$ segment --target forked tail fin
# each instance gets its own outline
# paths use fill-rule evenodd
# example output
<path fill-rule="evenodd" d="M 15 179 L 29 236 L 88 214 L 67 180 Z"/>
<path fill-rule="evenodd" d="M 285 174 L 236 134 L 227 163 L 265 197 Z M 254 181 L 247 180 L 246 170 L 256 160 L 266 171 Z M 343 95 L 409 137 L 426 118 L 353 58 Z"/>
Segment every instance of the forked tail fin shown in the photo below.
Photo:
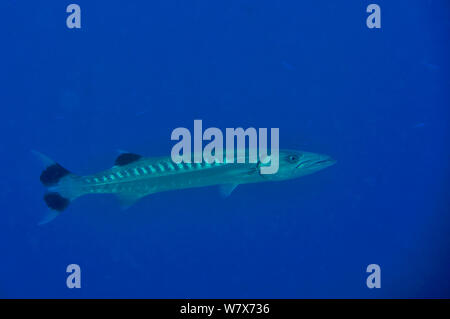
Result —
<path fill-rule="evenodd" d="M 43 198 L 50 210 L 48 213 L 39 223 L 41 225 L 49 222 L 55 218 L 70 205 L 71 200 L 79 196 L 76 191 L 75 182 L 76 176 L 66 169 L 46 156 L 34 150 L 32 152 L 38 157 L 44 166 L 44 169 L 40 176 L 40 180 L 47 190 Z"/>

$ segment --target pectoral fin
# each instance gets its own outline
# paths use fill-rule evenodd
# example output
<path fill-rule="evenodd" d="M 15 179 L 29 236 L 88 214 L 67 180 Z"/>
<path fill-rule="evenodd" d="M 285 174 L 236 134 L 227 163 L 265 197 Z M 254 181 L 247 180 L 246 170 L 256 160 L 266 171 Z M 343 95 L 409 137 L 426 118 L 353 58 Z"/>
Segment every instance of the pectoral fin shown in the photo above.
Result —
<path fill-rule="evenodd" d="M 224 184 L 219 186 L 220 188 L 220 190 L 221 196 L 225 198 L 228 197 L 239 184 Z"/>

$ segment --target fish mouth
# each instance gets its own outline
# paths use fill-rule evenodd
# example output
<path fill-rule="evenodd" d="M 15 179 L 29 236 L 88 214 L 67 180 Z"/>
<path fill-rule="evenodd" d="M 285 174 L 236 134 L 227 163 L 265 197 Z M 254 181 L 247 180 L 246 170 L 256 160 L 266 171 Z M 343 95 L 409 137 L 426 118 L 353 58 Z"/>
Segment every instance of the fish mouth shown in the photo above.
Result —
<path fill-rule="evenodd" d="M 331 158 L 327 158 L 329 159 L 318 160 L 320 161 L 315 162 L 315 165 L 328 166 L 334 165 L 336 162 L 337 161 Z"/>
<path fill-rule="evenodd" d="M 334 165 L 337 161 L 333 159 L 330 157 L 323 157 L 325 158 L 320 158 L 316 160 L 309 160 L 303 161 L 298 164 L 297 164 L 296 168 L 300 168 L 317 169 L 321 169 Z"/>

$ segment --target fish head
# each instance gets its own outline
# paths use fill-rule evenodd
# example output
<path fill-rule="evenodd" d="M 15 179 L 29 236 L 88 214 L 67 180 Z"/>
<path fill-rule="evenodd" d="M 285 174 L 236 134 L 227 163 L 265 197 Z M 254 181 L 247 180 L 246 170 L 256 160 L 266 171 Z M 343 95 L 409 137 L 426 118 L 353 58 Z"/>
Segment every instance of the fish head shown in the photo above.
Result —
<path fill-rule="evenodd" d="M 280 150 L 279 157 L 279 167 L 278 171 L 273 178 L 282 180 L 285 179 L 290 179 L 308 175 L 326 168 L 335 164 L 336 160 L 327 155 L 320 154 L 316 153 L 293 150 Z"/>

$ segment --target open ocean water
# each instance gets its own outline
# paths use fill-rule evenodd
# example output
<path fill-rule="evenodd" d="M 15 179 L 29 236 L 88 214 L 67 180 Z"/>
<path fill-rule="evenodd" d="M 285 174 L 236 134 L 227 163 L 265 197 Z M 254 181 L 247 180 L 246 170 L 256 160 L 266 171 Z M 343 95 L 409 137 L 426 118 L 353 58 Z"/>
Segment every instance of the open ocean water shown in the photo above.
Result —
<path fill-rule="evenodd" d="M 386 1 L 270 1 L 264 0 L 196 1 L 75 1 L 81 7 L 81 29 L 66 27 L 68 1 L 33 1 L 5 0 L 0 3 L 1 49 L 0 93 L 2 112 L 0 130 L 1 146 L 0 298 L 450 298 L 449 104 L 450 6 L 449 1 Z M 280 128 L 280 147 L 327 154 L 338 160 L 335 165 L 314 174 L 283 182 L 240 185 L 228 199 L 221 198 L 216 186 L 148 195 L 124 212 L 113 195 L 85 196 L 71 203 L 70 207 L 48 225 L 36 225 L 47 211 L 39 178 L 42 167 L 30 151 L 39 150 L 76 174 L 89 174 L 111 167 L 120 149 L 148 156 L 169 155 L 174 142 L 170 138 L 172 130 L 178 127 L 193 129 L 193 120 L 202 119 L 204 128 Z M 368 29 L 366 6 L 375 2 L 381 9 L 381 28 Z M 66 287 L 68 264 L 78 264 L 81 269 L 81 289 Z M 381 288 L 368 289 L 366 282 L 369 264 L 378 264 L 381 270 Z"/>

